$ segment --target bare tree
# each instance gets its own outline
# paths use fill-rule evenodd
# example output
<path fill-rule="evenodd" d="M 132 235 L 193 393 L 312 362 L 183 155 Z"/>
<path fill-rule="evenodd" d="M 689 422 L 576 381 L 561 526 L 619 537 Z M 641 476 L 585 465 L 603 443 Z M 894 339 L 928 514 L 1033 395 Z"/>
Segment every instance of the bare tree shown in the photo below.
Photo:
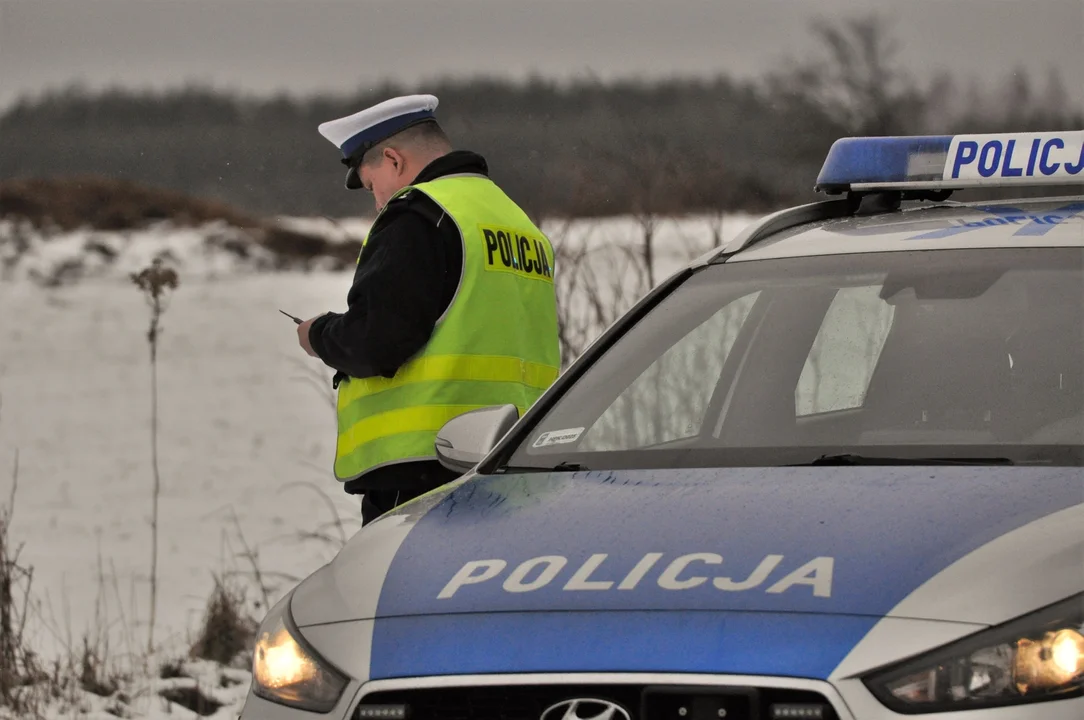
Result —
<path fill-rule="evenodd" d="M 591 329 L 581 313 L 576 313 L 576 304 L 581 294 L 584 276 L 581 269 L 586 259 L 586 249 L 582 247 L 571 247 L 562 243 L 555 246 L 555 290 L 557 298 L 558 328 L 562 369 L 567 368 L 583 351 L 590 341 Z"/>
<path fill-rule="evenodd" d="M 882 135 L 905 134 L 920 124 L 925 107 L 923 94 L 895 60 L 900 44 L 890 35 L 887 23 L 875 14 L 851 19 L 841 24 L 818 20 L 811 23 L 811 30 L 822 45 L 821 55 L 793 62 L 786 71 L 769 75 L 769 85 L 776 95 L 789 101 L 817 109 L 848 133 L 858 135 Z"/>

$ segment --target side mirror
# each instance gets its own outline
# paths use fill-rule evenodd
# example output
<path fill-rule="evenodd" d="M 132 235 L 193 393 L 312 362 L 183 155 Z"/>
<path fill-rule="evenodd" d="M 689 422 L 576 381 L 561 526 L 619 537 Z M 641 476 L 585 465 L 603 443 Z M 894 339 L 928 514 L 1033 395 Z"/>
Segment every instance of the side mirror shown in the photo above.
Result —
<path fill-rule="evenodd" d="M 435 443 L 437 457 L 443 466 L 455 472 L 465 473 L 474 467 L 488 454 L 519 419 L 518 410 L 514 405 L 501 405 L 469 411 L 450 420 L 438 432 Z"/>

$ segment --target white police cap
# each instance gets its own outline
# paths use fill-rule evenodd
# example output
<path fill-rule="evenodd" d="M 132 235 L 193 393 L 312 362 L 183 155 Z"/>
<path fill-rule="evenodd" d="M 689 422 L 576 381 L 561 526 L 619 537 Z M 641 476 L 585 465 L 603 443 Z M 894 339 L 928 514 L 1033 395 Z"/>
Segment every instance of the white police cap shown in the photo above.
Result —
<path fill-rule="evenodd" d="M 343 156 L 342 161 L 349 168 L 346 179 L 346 188 L 355 189 L 362 187 L 357 167 L 366 151 L 378 143 L 411 126 L 425 121 L 434 120 L 438 100 L 434 95 L 420 94 L 392 98 L 351 115 L 322 123 L 318 127 L 319 133 L 339 148 Z"/>

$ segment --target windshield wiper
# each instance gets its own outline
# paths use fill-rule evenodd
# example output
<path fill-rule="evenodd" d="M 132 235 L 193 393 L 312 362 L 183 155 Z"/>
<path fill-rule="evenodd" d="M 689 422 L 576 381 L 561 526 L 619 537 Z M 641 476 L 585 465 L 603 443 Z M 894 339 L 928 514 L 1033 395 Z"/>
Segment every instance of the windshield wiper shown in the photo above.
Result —
<path fill-rule="evenodd" d="M 912 465 L 1015 465 L 1014 461 L 1008 458 L 998 457 L 954 458 L 909 458 L 865 456 L 856 454 L 838 454 L 834 455 L 823 455 L 809 462 L 787 465 L 792 467 L 803 466 L 879 466 Z"/>

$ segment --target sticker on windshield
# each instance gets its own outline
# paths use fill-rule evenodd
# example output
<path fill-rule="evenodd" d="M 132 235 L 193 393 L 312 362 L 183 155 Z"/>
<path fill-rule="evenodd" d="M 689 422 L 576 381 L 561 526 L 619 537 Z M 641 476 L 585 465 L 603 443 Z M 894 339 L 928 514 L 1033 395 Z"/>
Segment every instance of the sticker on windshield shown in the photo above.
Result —
<path fill-rule="evenodd" d="M 581 436 L 585 429 L 584 427 L 575 428 L 544 432 L 537 438 L 533 444 L 533 448 L 540 448 L 553 445 L 573 443 Z"/>

